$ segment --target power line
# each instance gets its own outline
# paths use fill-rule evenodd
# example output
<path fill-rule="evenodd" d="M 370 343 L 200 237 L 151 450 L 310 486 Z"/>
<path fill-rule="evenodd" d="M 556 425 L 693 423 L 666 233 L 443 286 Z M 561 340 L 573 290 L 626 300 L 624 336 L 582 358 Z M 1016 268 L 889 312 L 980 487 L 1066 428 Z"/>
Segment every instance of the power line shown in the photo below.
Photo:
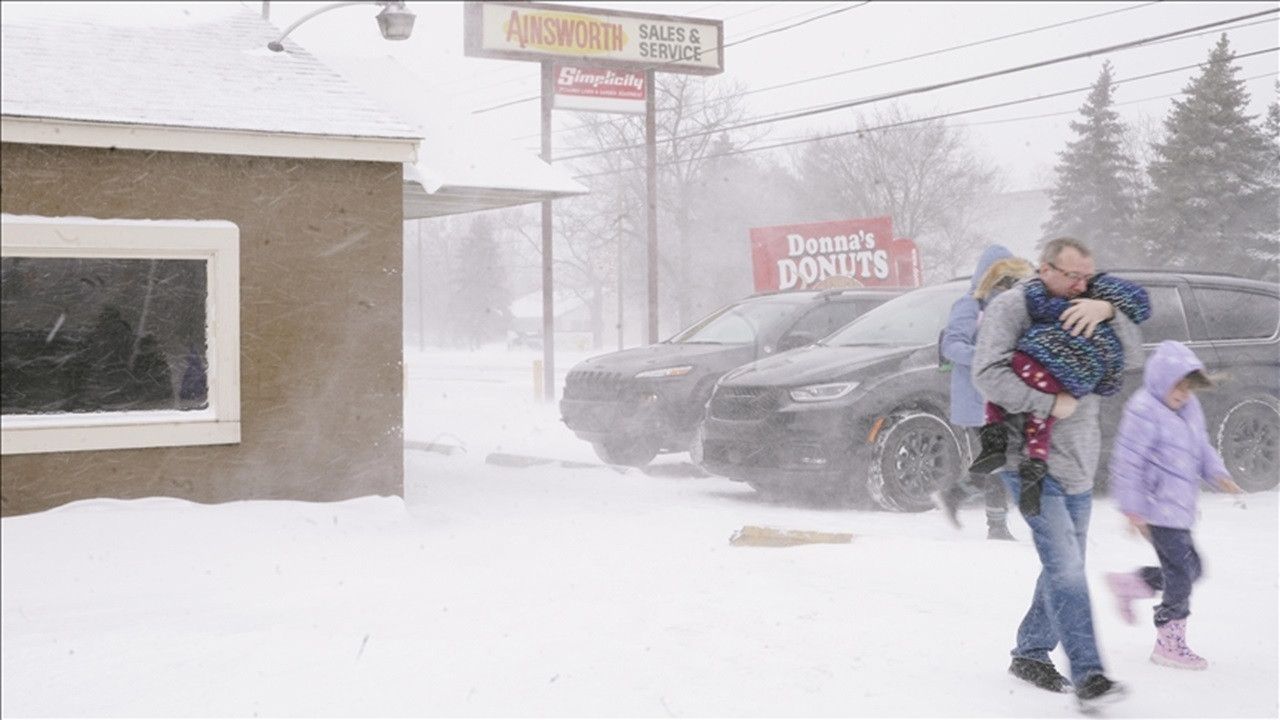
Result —
<path fill-rule="evenodd" d="M 751 90 L 738 94 L 735 99 L 759 93 L 805 84 L 811 82 L 828 79 L 856 72 L 883 67 L 909 61 L 983 45 L 1024 35 L 1030 34 L 1133 10 L 1155 4 L 1161 0 L 1154 0 L 1146 3 L 1079 18 L 1002 35 L 886 61 L 842 70 L 824 75 L 814 76 L 762 88 Z M 695 104 L 692 109 L 697 109 L 726 102 L 727 98 Z M 578 128 L 582 128 L 607 123 L 607 120 L 580 124 Z M 516 141 L 535 136 L 516 137 Z M 559 132 L 568 132 L 576 128 L 570 128 Z"/>
<path fill-rule="evenodd" d="M 956 117 L 1084 92 L 1092 90 L 1092 85 L 1028 98 L 1024 98 L 906 120 L 901 122 L 834 133 L 817 135 L 760 146 L 706 154 L 703 159 L 715 159 L 761 152 L 853 135 L 890 130 L 915 124 Z M 1197 68 L 1202 64 L 1196 64 L 1112 81 L 1112 86 Z M 1078 114 L 1079 109 L 1069 111 L 975 123 L 970 125 L 996 124 Z M 625 168 L 575 175 L 578 180 L 640 170 L 638 165 Z M 1113 104 L 1121 106 L 1180 96 L 1186 93 L 1180 92 Z M 1235 56 L 1236 60 L 1280 51 L 1280 45 L 1272 48 Z M 1280 75 L 1278 71 L 1246 77 L 1245 81 Z M 676 164 L 679 160 L 659 163 L 661 167 Z"/>
<path fill-rule="evenodd" d="M 742 95 L 747 95 L 775 90 L 833 78 L 852 73 L 924 58 L 958 50 L 981 46 L 990 43 L 1062 27 L 1111 15 L 1130 11 L 1156 4 L 1162 0 L 1154 0 L 1145 3 L 1061 22 L 997 36 L 917 54 L 848 69 L 822 75 L 814 76 L 749 91 Z"/>
<path fill-rule="evenodd" d="M 1136 40 L 1004 69 L 971 76 L 955 80 L 931 84 L 813 108 L 754 119 L 734 125 L 693 132 L 666 139 L 670 141 L 691 139 L 712 134 L 807 117 L 850 108 L 939 90 L 1085 58 L 1104 53 L 1121 51 L 1204 30 L 1240 21 L 1278 13 L 1280 8 L 1276 8 Z M 624 150 L 644 147 L 643 142 L 632 145 L 555 158 L 555 161 L 580 159 Z"/>
<path fill-rule="evenodd" d="M 805 83 L 815 80 L 825 79 L 863 70 L 872 69 L 961 49 L 965 49 L 1019 36 L 1056 28 L 1148 6 L 1153 2 L 1075 19 L 1050 25 L 1039 27 L 910 56 L 900 58 L 870 65 L 847 69 L 826 75 L 803 79 L 755 90 L 746 91 L 734 97 L 740 97 Z M 582 123 L 573 128 L 566 128 L 555 132 L 559 134 L 610 122 L 607 120 Z M 1153 45 L 1196 37 L 1203 33 L 1192 33 L 1151 43 Z M 719 99 L 695 104 L 691 108 L 697 109 L 728 101 L 728 99 Z M 1274 19 L 1242 24 L 1228 29 L 1234 30 L 1274 21 Z M 526 135 L 515 138 L 517 141 L 531 137 Z"/>
<path fill-rule="evenodd" d="M 796 22 L 790 25 L 761 32 L 756 35 L 729 43 L 724 43 L 708 50 L 712 52 L 743 44 L 770 35 L 796 28 L 814 21 L 850 11 L 870 4 L 870 0 L 864 0 L 856 4 L 850 5 L 836 3 L 841 6 L 832 11 Z M 532 96 L 473 111 L 472 114 L 480 114 L 522 103 L 540 100 L 540 96 Z M 677 63 L 680 60 L 672 60 L 648 66 L 644 70 L 659 70 L 663 67 Z"/>

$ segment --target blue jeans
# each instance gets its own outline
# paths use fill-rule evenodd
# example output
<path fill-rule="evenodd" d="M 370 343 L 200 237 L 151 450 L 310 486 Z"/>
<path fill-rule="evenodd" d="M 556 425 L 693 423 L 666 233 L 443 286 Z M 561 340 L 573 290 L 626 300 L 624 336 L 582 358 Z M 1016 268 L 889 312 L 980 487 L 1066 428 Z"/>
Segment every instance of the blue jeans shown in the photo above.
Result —
<path fill-rule="evenodd" d="M 1092 507 L 1092 492 L 1067 495 L 1057 480 L 1050 475 L 1044 478 L 1040 514 L 1026 518 L 1043 569 L 1037 580 L 1031 604 L 1017 631 L 1017 644 L 1010 655 L 1051 664 L 1049 654 L 1058 644 L 1062 645 L 1070 664 L 1070 680 L 1079 688 L 1088 677 L 1103 671 L 1094 631 L 1091 605 L 1085 571 L 1086 542 Z M 1015 505 L 1020 497 L 1020 481 L 1017 472 L 1004 471 L 999 474 Z"/>
<path fill-rule="evenodd" d="M 1162 593 L 1162 602 L 1154 607 L 1154 623 L 1158 628 L 1171 621 L 1184 619 L 1189 616 L 1192 585 L 1200 579 L 1203 573 L 1202 561 L 1193 543 L 1190 530 L 1155 526 L 1148 526 L 1151 534 L 1151 542 L 1161 563 L 1160 567 L 1144 567 L 1138 573 L 1151 588 Z"/>

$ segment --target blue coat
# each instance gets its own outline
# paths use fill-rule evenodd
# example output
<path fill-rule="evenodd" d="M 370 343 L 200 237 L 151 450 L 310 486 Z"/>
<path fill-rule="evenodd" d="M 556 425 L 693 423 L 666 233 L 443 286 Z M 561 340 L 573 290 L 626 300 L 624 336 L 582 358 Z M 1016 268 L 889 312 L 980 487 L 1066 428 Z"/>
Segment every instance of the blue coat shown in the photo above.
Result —
<path fill-rule="evenodd" d="M 1204 370 L 1204 366 L 1191 350 L 1177 341 L 1165 341 L 1158 346 L 1145 365 L 1143 384 L 1126 402 L 1109 464 L 1110 492 L 1113 500 L 1122 512 L 1138 516 L 1148 524 L 1160 527 L 1190 529 L 1195 521 L 1201 480 L 1211 482 L 1229 475 L 1221 458 L 1209 441 L 1201 405 L 1194 396 L 1177 412 L 1163 402 L 1169 391 L 1185 376 L 1195 370 Z"/>
<path fill-rule="evenodd" d="M 978 427 L 984 424 L 985 414 L 984 398 L 974 385 L 972 379 L 972 364 L 979 320 L 983 305 L 973 295 L 981 279 L 991 265 L 1002 259 L 1014 257 L 1013 253 L 1001 245 L 990 245 L 983 251 L 973 274 L 969 293 L 960 298 L 953 304 L 940 340 L 940 355 L 951 364 L 950 419 L 953 424 L 966 427 Z"/>

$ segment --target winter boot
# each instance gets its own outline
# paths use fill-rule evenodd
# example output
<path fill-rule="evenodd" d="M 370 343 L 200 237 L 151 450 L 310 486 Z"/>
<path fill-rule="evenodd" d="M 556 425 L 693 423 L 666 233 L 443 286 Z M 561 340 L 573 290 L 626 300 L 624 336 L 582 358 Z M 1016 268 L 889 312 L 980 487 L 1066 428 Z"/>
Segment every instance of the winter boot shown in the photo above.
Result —
<path fill-rule="evenodd" d="M 1093 673 L 1076 690 L 1077 703 L 1080 710 L 1088 715 L 1097 715 L 1101 705 L 1115 702 L 1125 697 L 1127 690 L 1125 686 L 1118 682 L 1112 680 L 1100 673 Z"/>
<path fill-rule="evenodd" d="M 1047 463 L 1043 460 L 1037 459 L 1029 459 L 1019 464 L 1020 490 L 1019 508 L 1023 515 L 1029 517 L 1039 515 L 1043 479 L 1048 473 Z"/>
<path fill-rule="evenodd" d="M 1106 573 L 1106 579 L 1107 583 L 1116 600 L 1118 610 L 1126 623 L 1131 625 L 1135 624 L 1136 620 L 1131 604 L 1134 599 L 1145 599 L 1154 597 L 1156 591 L 1148 585 L 1137 572 L 1128 573 Z"/>
<path fill-rule="evenodd" d="M 1185 620 L 1173 620 L 1157 628 L 1158 634 L 1155 646 L 1150 658 L 1153 663 L 1174 668 L 1194 670 L 1202 670 L 1207 668 L 1208 664 L 1207 660 L 1194 652 L 1187 646 L 1185 638 L 1186 626 Z"/>
<path fill-rule="evenodd" d="M 1051 663 L 1020 657 L 1014 657 L 1009 668 L 1009 673 L 1038 687 L 1051 692 L 1065 693 L 1072 691 L 1072 684 L 1067 678 L 1061 675 Z"/>
<path fill-rule="evenodd" d="M 1010 532 L 1007 526 L 1007 513 L 1003 512 L 993 512 L 989 510 L 987 513 L 987 523 L 988 527 L 987 540 L 1003 540 L 1012 541 L 1017 539 Z"/>
<path fill-rule="evenodd" d="M 1006 427 L 1001 423 L 989 423 L 982 426 L 979 433 L 980 445 L 980 453 L 969 468 L 969 473 L 988 474 L 1001 468 L 1005 464 L 1008 441 Z"/>

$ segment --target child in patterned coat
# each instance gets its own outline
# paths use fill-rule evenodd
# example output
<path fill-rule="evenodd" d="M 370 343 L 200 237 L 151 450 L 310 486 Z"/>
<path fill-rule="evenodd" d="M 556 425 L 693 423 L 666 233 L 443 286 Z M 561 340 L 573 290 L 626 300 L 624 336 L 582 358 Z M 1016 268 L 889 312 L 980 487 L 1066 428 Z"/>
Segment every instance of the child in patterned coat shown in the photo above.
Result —
<path fill-rule="evenodd" d="M 1013 369 L 1030 387 L 1049 394 L 1068 393 L 1077 398 L 1093 393 L 1106 396 L 1118 393 L 1123 379 L 1124 355 L 1120 341 L 1107 321 L 1098 325 L 1091 336 L 1073 335 L 1063 327 L 1059 317 L 1071 305 L 1068 298 L 1050 296 L 1039 278 L 1028 281 L 1025 292 L 1028 313 L 1033 324 L 1019 340 L 1011 362 Z M 1039 418 L 1027 413 L 1023 422 L 1024 436 L 1029 458 L 1018 466 L 1022 487 L 1020 509 L 1025 516 L 1039 514 L 1040 483 L 1048 471 L 1047 463 L 1053 417 Z M 1106 300 L 1135 323 L 1141 323 L 1151 315 L 1150 303 L 1146 291 L 1134 283 L 1100 272 L 1089 280 L 1088 289 L 1081 297 Z M 970 468 L 975 473 L 991 473 L 1005 464 L 1007 444 L 1004 409 L 988 401 L 984 426 L 980 430 L 981 452 Z"/>

